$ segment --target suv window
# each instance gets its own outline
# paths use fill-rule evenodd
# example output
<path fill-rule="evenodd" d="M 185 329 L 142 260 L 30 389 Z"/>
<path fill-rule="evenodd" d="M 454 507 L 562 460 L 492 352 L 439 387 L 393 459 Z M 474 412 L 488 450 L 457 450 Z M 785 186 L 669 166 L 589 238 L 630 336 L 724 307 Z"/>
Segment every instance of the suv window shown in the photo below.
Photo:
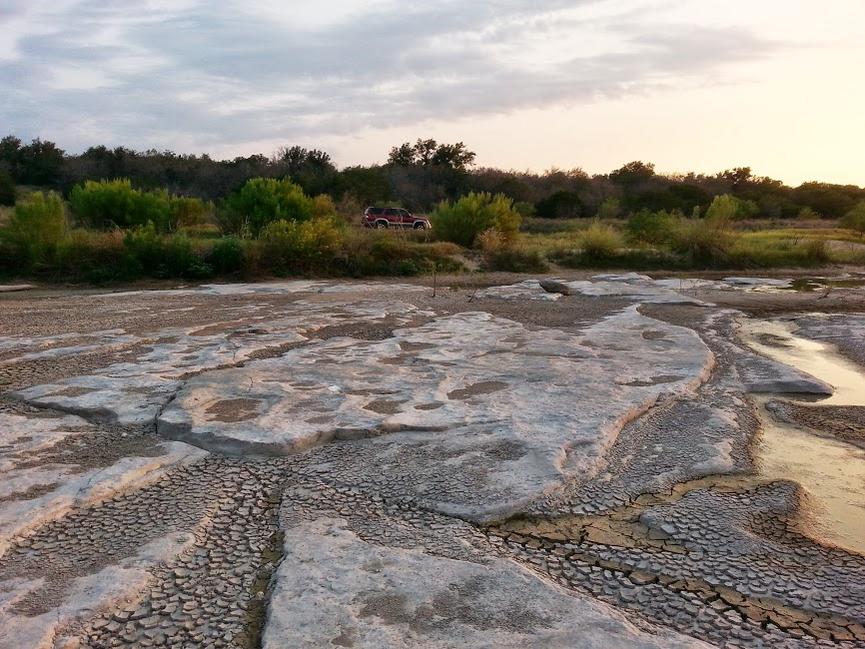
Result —
<path fill-rule="evenodd" d="M 380 215 L 385 212 L 384 208 L 376 207 L 370 207 L 367 209 L 367 213 L 371 215 Z"/>
<path fill-rule="evenodd" d="M 385 215 L 388 216 L 398 216 L 401 214 L 401 210 L 394 208 L 387 208 L 385 211 Z"/>

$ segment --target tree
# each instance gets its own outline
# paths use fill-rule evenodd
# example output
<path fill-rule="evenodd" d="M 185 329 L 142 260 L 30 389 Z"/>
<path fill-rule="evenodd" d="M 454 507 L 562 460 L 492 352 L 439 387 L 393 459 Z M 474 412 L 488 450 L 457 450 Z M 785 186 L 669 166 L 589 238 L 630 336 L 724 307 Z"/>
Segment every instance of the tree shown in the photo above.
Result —
<path fill-rule="evenodd" d="M 14 175 L 19 162 L 21 144 L 21 140 L 13 135 L 4 136 L 0 142 L 0 161 L 8 170 L 10 174 Z"/>
<path fill-rule="evenodd" d="M 739 167 L 723 171 L 718 174 L 718 179 L 723 181 L 733 192 L 737 192 L 745 188 L 754 178 L 750 167 Z"/>
<path fill-rule="evenodd" d="M 865 201 L 860 202 L 843 217 L 841 223 L 843 227 L 851 229 L 861 237 L 865 236 Z"/>
<path fill-rule="evenodd" d="M 273 165 L 279 170 L 280 174 L 286 176 L 292 181 L 301 186 L 305 193 L 310 195 L 323 193 L 332 189 L 336 173 L 336 169 L 330 157 L 326 152 L 316 149 L 309 150 L 299 146 L 279 148 L 273 159 Z"/>
<path fill-rule="evenodd" d="M 389 198 L 390 193 L 388 181 L 381 167 L 377 166 L 369 167 L 355 166 L 346 168 L 339 172 L 335 185 L 335 195 L 340 198 L 347 196 L 353 196 L 362 204 L 368 206 L 385 201 Z"/>
<path fill-rule="evenodd" d="M 808 182 L 801 185 L 792 191 L 796 201 L 801 205 L 809 207 L 825 218 L 841 218 L 855 206 L 856 202 L 854 195 L 861 191 L 857 188 L 818 182 Z"/>
<path fill-rule="evenodd" d="M 406 167 L 413 166 L 416 162 L 416 155 L 414 146 L 407 142 L 397 146 L 393 147 L 389 154 L 387 163 L 391 165 Z"/>
<path fill-rule="evenodd" d="M 433 139 L 418 139 L 414 145 L 404 143 L 391 149 L 388 158 L 388 165 L 404 167 L 441 167 L 453 170 L 464 171 L 474 163 L 476 154 L 468 149 L 462 141 L 454 144 L 439 144 Z"/>
<path fill-rule="evenodd" d="M 57 184 L 60 179 L 61 170 L 64 160 L 64 152 L 56 146 L 53 142 L 41 140 L 37 138 L 28 145 L 20 148 L 18 152 L 18 170 L 16 179 L 19 183 L 24 184 L 44 186 Z"/>
<path fill-rule="evenodd" d="M 10 174 L 0 168 L 0 205 L 11 206 L 15 204 L 16 198 L 16 189 L 15 184 Z"/>
<path fill-rule="evenodd" d="M 433 139 L 425 139 L 427 140 L 418 139 L 414 148 L 415 152 L 416 164 L 426 167 L 431 165 L 433 163 L 438 146 L 436 141 Z"/>
<path fill-rule="evenodd" d="M 463 142 L 458 142 L 454 144 L 443 144 L 438 147 L 432 157 L 432 164 L 462 171 L 473 164 L 476 156 L 474 152 L 468 150 Z"/>
<path fill-rule="evenodd" d="M 538 202 L 536 205 L 537 216 L 544 218 L 575 218 L 583 216 L 583 205 L 579 196 L 576 192 L 568 191 L 557 191 L 548 197 Z"/>
<path fill-rule="evenodd" d="M 626 188 L 632 188 L 654 177 L 655 175 L 655 167 L 653 163 L 645 163 L 641 161 L 634 161 L 626 164 L 609 174 L 609 179 L 616 184 Z"/>

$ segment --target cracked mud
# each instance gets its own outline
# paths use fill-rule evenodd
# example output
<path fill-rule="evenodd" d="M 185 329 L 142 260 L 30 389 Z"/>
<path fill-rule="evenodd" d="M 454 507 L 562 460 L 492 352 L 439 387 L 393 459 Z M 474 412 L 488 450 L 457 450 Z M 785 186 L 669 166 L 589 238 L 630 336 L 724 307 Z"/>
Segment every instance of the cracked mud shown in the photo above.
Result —
<path fill-rule="evenodd" d="M 865 647 L 865 382 L 865 296 L 860 286 L 838 287 L 830 302 L 809 302 L 781 279 L 657 280 L 629 273 L 433 292 L 421 285 L 304 281 L 99 294 L 5 295 L 0 300 L 0 643 L 3 649 L 137 647 L 514 647 Z"/>

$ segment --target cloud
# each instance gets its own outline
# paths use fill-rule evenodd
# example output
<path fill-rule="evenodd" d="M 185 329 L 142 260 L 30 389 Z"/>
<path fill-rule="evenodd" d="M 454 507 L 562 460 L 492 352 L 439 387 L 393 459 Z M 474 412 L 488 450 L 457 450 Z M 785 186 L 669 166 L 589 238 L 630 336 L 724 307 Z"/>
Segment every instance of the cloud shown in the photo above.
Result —
<path fill-rule="evenodd" d="M 416 8 L 389 1 L 368 3 L 345 0 L 324 8 L 310 1 L 295 3 L 191 0 L 105 3 L 94 0 L 11 2 L 0 16 L 0 25 L 10 36 L 5 50 L 0 50 L 0 83 L 9 90 L 0 100 L 0 123 L 23 136 L 42 135 L 73 149 L 99 142 L 181 150 L 243 147 L 243 142 L 350 134 L 362 129 L 406 126 L 432 119 L 457 119 L 642 92 L 679 84 L 711 81 L 728 64 L 767 56 L 778 46 L 744 30 L 663 21 L 663 4 L 652 0 L 501 0 L 467 3 L 456 0 L 434 0 Z M 646 11 L 657 5 L 657 16 Z"/>

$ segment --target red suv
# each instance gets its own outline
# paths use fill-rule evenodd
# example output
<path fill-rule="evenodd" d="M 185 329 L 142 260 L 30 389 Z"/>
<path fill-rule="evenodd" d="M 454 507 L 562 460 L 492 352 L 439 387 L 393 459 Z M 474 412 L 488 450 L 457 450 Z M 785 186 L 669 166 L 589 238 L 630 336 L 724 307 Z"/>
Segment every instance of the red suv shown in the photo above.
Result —
<path fill-rule="evenodd" d="M 426 217 L 416 216 L 407 210 L 400 208 L 369 207 L 364 211 L 363 220 L 364 226 L 378 228 L 400 228 L 427 229 L 431 227 L 430 221 Z"/>

